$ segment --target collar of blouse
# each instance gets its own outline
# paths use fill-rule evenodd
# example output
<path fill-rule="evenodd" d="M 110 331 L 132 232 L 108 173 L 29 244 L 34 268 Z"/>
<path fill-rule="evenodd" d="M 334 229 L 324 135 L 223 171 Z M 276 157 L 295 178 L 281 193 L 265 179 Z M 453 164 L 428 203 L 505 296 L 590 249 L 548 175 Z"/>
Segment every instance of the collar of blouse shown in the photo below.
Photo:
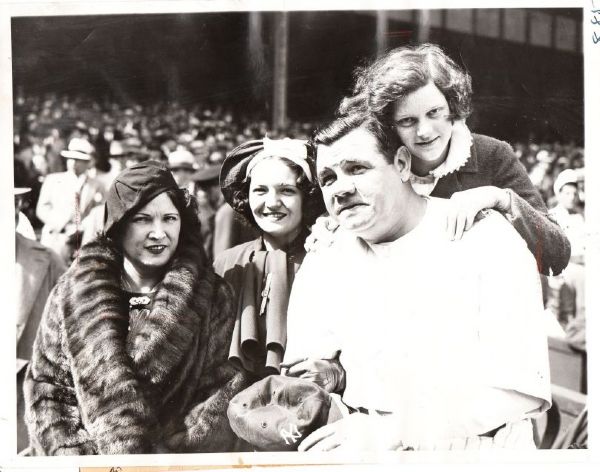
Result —
<path fill-rule="evenodd" d="M 432 170 L 425 176 L 417 176 L 411 172 L 410 181 L 415 191 L 422 196 L 428 196 L 433 190 L 439 179 L 460 169 L 466 164 L 471 156 L 470 150 L 473 140 L 471 133 L 464 120 L 456 120 L 453 125 L 448 156 L 439 166 Z"/>

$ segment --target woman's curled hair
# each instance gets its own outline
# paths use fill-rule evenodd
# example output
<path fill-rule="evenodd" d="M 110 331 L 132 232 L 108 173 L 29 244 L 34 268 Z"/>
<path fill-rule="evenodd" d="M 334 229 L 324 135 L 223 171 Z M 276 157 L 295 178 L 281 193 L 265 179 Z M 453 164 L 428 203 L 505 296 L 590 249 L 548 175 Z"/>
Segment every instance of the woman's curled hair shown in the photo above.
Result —
<path fill-rule="evenodd" d="M 467 71 L 460 67 L 437 45 L 426 43 L 418 46 L 407 46 L 395 49 L 382 56 L 370 65 L 359 69 L 355 73 L 356 80 L 352 96 L 344 98 L 338 110 L 339 116 L 359 111 L 372 113 L 383 125 L 393 125 L 394 103 L 432 81 L 442 93 L 448 102 L 452 119 L 465 119 L 470 115 L 472 90 L 471 78 Z"/>
<path fill-rule="evenodd" d="M 296 184 L 302 196 L 302 223 L 306 228 L 315 223 L 316 218 L 325 212 L 322 194 L 315 177 L 312 182 L 308 178 L 302 169 L 292 161 L 281 156 L 273 156 L 274 159 L 280 159 L 291 169 L 297 174 Z M 233 209 L 255 228 L 259 229 L 254 219 L 249 202 L 250 177 L 240 183 L 239 188 L 234 191 L 232 205 Z M 313 176 L 316 176 L 316 170 L 311 146 L 307 146 L 309 155 L 307 159 Z"/>

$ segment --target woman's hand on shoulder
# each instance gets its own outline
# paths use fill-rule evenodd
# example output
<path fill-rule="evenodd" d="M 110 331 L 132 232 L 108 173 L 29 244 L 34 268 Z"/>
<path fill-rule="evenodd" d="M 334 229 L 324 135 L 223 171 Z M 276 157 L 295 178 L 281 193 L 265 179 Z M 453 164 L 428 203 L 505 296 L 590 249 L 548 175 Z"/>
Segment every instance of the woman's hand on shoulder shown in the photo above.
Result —
<path fill-rule="evenodd" d="M 479 212 L 486 209 L 496 209 L 503 212 L 509 211 L 510 207 L 510 197 L 507 191 L 494 186 L 483 186 L 462 191 L 456 192 L 451 196 L 447 218 L 447 233 L 450 240 L 460 240 L 465 232 L 469 230 L 477 220 Z"/>
<path fill-rule="evenodd" d="M 319 216 L 311 228 L 311 232 L 306 239 L 304 246 L 307 252 L 318 252 L 319 249 L 329 247 L 333 243 L 335 230 L 340 226 L 329 216 Z"/>

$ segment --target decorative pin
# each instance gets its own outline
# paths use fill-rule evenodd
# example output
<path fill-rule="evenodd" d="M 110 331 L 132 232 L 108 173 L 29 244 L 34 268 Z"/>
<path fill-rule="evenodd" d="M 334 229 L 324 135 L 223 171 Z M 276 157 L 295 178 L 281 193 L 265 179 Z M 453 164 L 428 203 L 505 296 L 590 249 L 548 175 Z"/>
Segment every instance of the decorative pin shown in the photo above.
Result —
<path fill-rule="evenodd" d="M 148 305 L 151 301 L 151 299 L 147 296 L 140 296 L 138 297 L 132 297 L 129 299 L 129 303 L 131 307 L 140 306 L 144 306 Z"/>
<path fill-rule="evenodd" d="M 265 285 L 265 286 L 261 294 L 262 298 L 259 314 L 259 316 L 263 316 L 266 312 L 266 308 L 271 287 L 272 273 L 268 273 L 266 278 Z"/>

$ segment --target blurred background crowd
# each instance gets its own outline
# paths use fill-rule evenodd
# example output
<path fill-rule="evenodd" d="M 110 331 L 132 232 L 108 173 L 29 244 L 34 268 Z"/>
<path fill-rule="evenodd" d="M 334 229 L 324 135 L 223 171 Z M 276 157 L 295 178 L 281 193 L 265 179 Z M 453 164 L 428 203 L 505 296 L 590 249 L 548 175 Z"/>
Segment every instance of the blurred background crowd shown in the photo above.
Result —
<path fill-rule="evenodd" d="M 91 145 L 85 172 L 91 178 L 100 183 L 102 194 L 108 189 L 114 177 L 125 167 L 147 159 L 163 161 L 170 167 L 179 183 L 197 197 L 204 212 L 201 216 L 204 220 L 215 213 L 224 202 L 218 195 L 218 172 L 226 154 L 239 144 L 254 139 L 286 137 L 308 139 L 314 127 L 314 123 L 291 122 L 284 128 L 272 129 L 268 121 L 233 113 L 223 107 L 205 107 L 199 104 L 187 107 L 175 103 L 159 102 L 149 105 L 126 106 L 112 101 L 101 102 L 90 98 L 48 94 L 41 96 L 19 96 L 15 97 L 14 147 L 15 186 L 32 188 L 31 193 L 22 210 L 39 239 L 44 224 L 36 210 L 44 182 L 49 174 L 67 171 L 67 160 L 61 153 L 69 148 L 69 143 Z M 233 240 L 219 248 L 224 249 L 236 244 Z M 94 204 L 101 206 L 103 201 L 101 196 Z"/>

